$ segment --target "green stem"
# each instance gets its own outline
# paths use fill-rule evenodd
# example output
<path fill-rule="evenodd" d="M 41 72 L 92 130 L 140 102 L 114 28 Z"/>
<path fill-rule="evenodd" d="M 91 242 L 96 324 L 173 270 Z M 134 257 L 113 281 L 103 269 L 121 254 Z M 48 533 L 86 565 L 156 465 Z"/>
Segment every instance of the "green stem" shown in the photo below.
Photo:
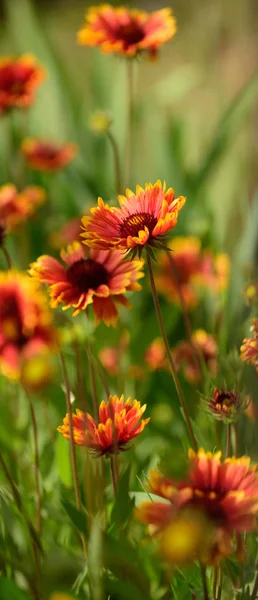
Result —
<path fill-rule="evenodd" d="M 197 444 L 192 427 L 190 418 L 185 400 L 183 393 L 175 367 L 172 357 L 161 313 L 161 311 L 157 293 L 150 256 L 147 253 L 147 261 L 149 276 L 153 299 L 160 330 L 165 346 L 170 369 L 172 377 L 174 382 L 181 406 L 183 413 L 187 426 L 192 445 L 194 450 L 197 451 Z"/>
<path fill-rule="evenodd" d="M 227 459 L 230 455 L 231 451 L 231 425 L 229 422 L 227 425 L 227 431 L 226 444 L 226 448 L 225 455 Z"/>
<path fill-rule="evenodd" d="M 206 572 L 206 568 L 201 564 L 200 563 L 201 577 L 202 575 L 203 593 L 203 599 L 205 600 L 209 600 L 209 596 L 207 582 Z"/>
<path fill-rule="evenodd" d="M 121 194 L 122 190 L 121 179 L 121 173 L 120 162 L 118 146 L 115 138 L 113 134 L 110 130 L 107 130 L 107 135 L 110 141 L 113 151 L 114 165 L 115 181 L 116 187 L 116 191 L 118 195 Z"/>
<path fill-rule="evenodd" d="M 133 129 L 133 123 L 134 101 L 134 61 L 130 57 L 127 61 L 127 67 L 128 89 L 128 128 L 126 154 L 127 158 L 126 171 L 125 182 L 125 186 L 129 185 L 131 176 L 132 158 L 132 151 Z"/>
<path fill-rule="evenodd" d="M 39 462 L 38 434 L 36 418 L 34 409 L 33 404 L 27 391 L 25 390 L 26 395 L 28 400 L 30 410 L 33 434 L 34 446 L 34 473 L 36 489 L 37 501 L 37 516 L 36 520 L 37 524 L 37 530 L 40 536 L 42 527 L 42 499 L 39 474 L 40 473 Z"/>
<path fill-rule="evenodd" d="M 4 246 L 2 246 L 2 252 L 5 258 L 7 265 L 9 271 L 12 267 L 11 259 L 10 256 L 8 252 Z"/>
<path fill-rule="evenodd" d="M 110 456 L 110 467 L 112 483 L 114 492 L 114 496 L 116 497 L 117 489 L 117 478 L 115 460 L 115 456 Z"/>

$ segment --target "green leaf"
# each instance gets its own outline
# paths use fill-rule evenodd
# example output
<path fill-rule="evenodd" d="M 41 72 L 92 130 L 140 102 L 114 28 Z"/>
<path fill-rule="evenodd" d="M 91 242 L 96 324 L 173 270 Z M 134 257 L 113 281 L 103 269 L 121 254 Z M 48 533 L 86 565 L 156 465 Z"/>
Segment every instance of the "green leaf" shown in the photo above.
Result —
<path fill-rule="evenodd" d="M 75 506 L 68 501 L 64 499 L 60 501 L 66 513 L 71 521 L 73 525 L 80 533 L 85 535 L 87 536 L 86 516 L 85 512 L 84 514 L 78 510 Z"/>
<path fill-rule="evenodd" d="M 2 577 L 0 579 L 0 600 L 31 600 L 31 596 L 28 596 L 25 592 L 20 590 L 13 581 Z"/>
<path fill-rule="evenodd" d="M 56 460 L 59 476 L 64 486 L 68 488 L 72 488 L 72 475 L 70 459 L 70 451 L 69 444 L 63 436 L 59 435 L 57 439 L 56 446 Z"/>
<path fill-rule="evenodd" d="M 129 467 L 123 474 L 120 479 L 117 491 L 115 502 L 112 510 L 111 517 L 111 522 L 119 526 L 126 524 L 132 512 L 134 505 L 134 499 L 130 498 L 129 491 L 129 486 L 131 467 Z"/>

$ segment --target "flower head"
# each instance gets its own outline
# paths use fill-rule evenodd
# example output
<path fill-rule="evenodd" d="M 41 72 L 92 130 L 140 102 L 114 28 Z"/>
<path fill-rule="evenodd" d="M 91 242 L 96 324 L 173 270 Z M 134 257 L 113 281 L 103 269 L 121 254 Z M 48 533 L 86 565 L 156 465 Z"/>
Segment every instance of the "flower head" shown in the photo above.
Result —
<path fill-rule="evenodd" d="M 190 309 L 195 307 L 199 300 L 202 290 L 209 289 L 214 293 L 218 293 L 227 286 L 228 282 L 230 266 L 229 257 L 225 254 L 221 254 L 214 256 L 212 252 L 207 250 L 203 252 L 201 249 L 201 242 L 199 238 L 195 237 L 175 237 L 166 244 L 170 252 L 161 252 L 159 256 L 157 269 L 155 279 L 157 289 L 171 301 L 179 305 L 180 303 L 179 286 L 186 308 Z"/>
<path fill-rule="evenodd" d="M 150 419 L 149 418 L 140 420 L 146 409 L 146 405 L 141 407 L 140 402 L 128 398 L 125 403 L 123 394 L 120 398 L 116 396 L 109 396 L 108 402 L 102 401 L 99 408 L 99 424 L 94 420 L 90 414 L 85 413 L 78 409 L 76 411 L 76 415 L 73 415 L 73 432 L 74 442 L 78 445 L 87 447 L 94 451 L 98 456 L 103 455 L 110 455 L 125 450 L 129 442 L 140 434 Z M 70 439 L 68 416 L 67 414 L 63 421 L 63 425 L 58 427 L 58 431 L 67 439 Z"/>
<path fill-rule="evenodd" d="M 162 338 L 157 338 L 153 340 L 153 341 L 147 349 L 144 356 L 145 362 L 151 370 L 156 370 L 163 369 L 167 367 L 167 363 L 165 347 L 164 343 Z"/>
<path fill-rule="evenodd" d="M 249 338 L 245 338 L 242 345 L 240 349 L 240 357 L 244 362 L 253 364 L 258 372 L 258 318 L 254 318 L 252 321 L 252 325 L 250 329 L 253 335 Z"/>
<path fill-rule="evenodd" d="M 38 171 L 49 172 L 54 172 L 64 168 L 73 160 L 77 153 L 77 146 L 72 143 L 63 144 L 63 145 L 36 139 L 30 139 L 25 139 L 22 144 L 21 149 L 30 168 L 32 168 Z"/>
<path fill-rule="evenodd" d="M 204 363 L 211 376 L 215 376 L 218 368 L 217 357 L 218 350 L 215 338 L 204 330 L 198 329 L 193 332 L 192 337 L 192 344 L 188 341 L 180 341 L 172 351 L 176 368 L 178 369 L 182 368 L 186 379 L 191 383 L 196 383 L 200 380 L 201 374 L 197 366 L 196 356 L 200 358 Z M 196 353 L 193 352 L 196 347 Z"/>
<path fill-rule="evenodd" d="M 28 218 L 45 199 L 45 194 L 44 190 L 36 186 L 28 186 L 19 193 L 15 185 L 11 184 L 8 184 L 0 187 L 0 221 L 5 224 L 6 231 L 9 232 L 22 222 Z"/>
<path fill-rule="evenodd" d="M 224 388 L 218 388 L 214 387 L 212 391 L 212 396 L 206 400 L 208 409 L 211 415 L 218 419 L 228 423 L 233 422 L 239 417 L 242 412 L 246 410 L 250 402 L 250 398 L 245 395 L 237 390 L 232 390 Z"/>
<path fill-rule="evenodd" d="M 15 107 L 23 108 L 28 106 L 33 103 L 36 90 L 45 77 L 45 71 L 42 66 L 38 63 L 33 55 L 29 54 L 25 54 L 19 57 L 5 57 L 0 60 L 0 115 Z"/>
<path fill-rule="evenodd" d="M 175 198 L 174 190 L 170 187 L 166 192 L 166 185 L 162 186 L 161 180 L 153 184 L 146 184 L 145 189 L 137 186 L 135 195 L 131 190 L 126 190 L 126 196 L 119 196 L 120 208 L 110 207 L 104 204 L 103 200 L 99 198 L 97 207 L 91 209 L 92 216 L 83 217 L 82 224 L 85 231 L 82 235 L 85 239 L 84 243 L 89 246 L 101 249 L 118 248 L 141 253 L 143 249 L 157 246 L 167 232 L 174 228 L 177 222 L 178 214 L 185 202 L 185 197 Z"/>
<path fill-rule="evenodd" d="M 150 13 L 143 11 L 129 9 L 125 7 L 114 7 L 106 3 L 96 7 L 92 7 L 88 9 L 85 18 L 85 23 L 78 33 L 78 43 L 82 45 L 95 46 L 99 46 L 104 53 L 117 53 L 128 57 L 132 57 L 144 51 L 151 56 L 156 56 L 157 52 L 161 46 L 172 38 L 176 32 L 176 22 L 170 9 L 166 8 Z"/>
<path fill-rule="evenodd" d="M 49 285 L 51 304 L 52 309 L 63 304 L 63 310 L 74 307 L 74 317 L 92 303 L 96 322 L 104 321 L 106 325 L 115 325 L 118 317 L 116 303 L 120 303 L 130 308 L 130 305 L 124 295 L 125 291 L 142 289 L 137 280 L 143 276 L 141 269 L 143 264 L 141 260 L 123 260 L 125 254 L 120 251 L 113 252 L 92 250 L 85 256 L 84 250 L 79 242 L 75 242 L 66 249 L 61 250 L 61 257 L 68 267 L 67 269 L 57 260 L 49 256 L 43 255 L 34 263 L 32 263 L 29 273 L 41 282 Z"/>
<path fill-rule="evenodd" d="M 197 454 L 190 450 L 189 455 L 189 467 L 188 472 L 184 480 L 177 481 L 165 479 L 155 472 L 151 473 L 148 488 L 153 493 L 167 499 L 167 504 L 156 501 L 143 503 L 138 510 L 138 518 L 145 523 L 155 526 L 155 531 L 160 532 L 171 522 L 178 518 L 183 509 L 197 510 L 207 518 L 212 527 L 212 533 L 209 551 L 200 557 L 205 562 L 216 562 L 233 551 L 232 541 L 233 535 L 254 530 L 256 526 L 256 519 L 258 512 L 258 476 L 255 467 L 250 467 L 250 457 L 231 458 L 221 461 L 221 451 L 214 454 L 200 449 Z"/>
<path fill-rule="evenodd" d="M 45 295 L 36 282 L 24 274 L 10 270 L 9 272 L 0 272 L 0 366 L 3 373 L 8 377 L 13 379 L 17 379 L 21 377 L 25 363 L 43 352 L 47 352 L 55 350 L 57 346 L 57 335 L 53 325 L 52 315 L 49 309 Z"/>

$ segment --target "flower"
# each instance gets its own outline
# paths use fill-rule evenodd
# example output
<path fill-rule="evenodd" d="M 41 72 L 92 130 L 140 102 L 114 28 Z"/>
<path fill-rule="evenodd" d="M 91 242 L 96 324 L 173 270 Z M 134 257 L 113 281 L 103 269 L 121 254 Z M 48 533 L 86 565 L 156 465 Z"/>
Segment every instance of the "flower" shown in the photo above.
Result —
<path fill-rule="evenodd" d="M 258 476 L 256 472 L 257 466 L 251 467 L 249 457 L 231 458 L 221 461 L 221 451 L 214 454 L 201 449 L 196 453 L 189 450 L 189 465 L 188 472 L 184 480 L 171 480 L 163 478 L 161 474 L 152 471 L 148 485 L 149 491 L 167 500 L 167 503 L 155 501 L 142 503 L 137 510 L 137 516 L 143 522 L 149 524 L 156 533 L 160 532 L 182 514 L 182 510 L 196 510 L 208 520 L 212 527 L 212 533 L 208 553 L 207 549 L 207 540 L 204 540 L 206 547 L 200 557 L 203 562 L 211 563 L 216 562 L 232 553 L 234 535 L 255 530 L 258 510 Z"/>
<path fill-rule="evenodd" d="M 132 10 L 122 6 L 118 7 L 114 7 L 106 3 L 96 7 L 90 7 L 85 16 L 85 23 L 79 31 L 77 37 L 79 45 L 100 46 L 101 50 L 106 53 L 117 53 L 129 57 L 133 57 L 145 50 L 151 57 L 156 55 L 160 47 L 174 36 L 176 32 L 176 22 L 170 9 L 166 8 L 150 13 L 144 11 Z"/>
<path fill-rule="evenodd" d="M 143 265 L 142 260 L 123 260 L 124 253 L 120 251 L 113 252 L 107 251 L 90 250 L 86 257 L 80 242 L 74 242 L 65 250 L 61 249 L 61 256 L 64 262 L 68 265 L 67 269 L 54 258 L 46 255 L 40 256 L 30 267 L 29 273 L 41 282 L 49 285 L 51 304 L 52 309 L 63 304 L 63 310 L 74 307 L 73 317 L 92 303 L 96 324 L 103 320 L 106 325 L 115 325 L 118 317 L 116 303 L 120 303 L 127 307 L 131 306 L 123 294 L 130 290 L 140 290 L 141 288 L 137 280 L 143 276 L 141 269 Z"/>
<path fill-rule="evenodd" d="M 130 396 L 125 403 L 123 394 L 120 398 L 116 396 L 109 396 L 108 402 L 102 401 L 99 408 L 99 424 L 94 420 L 91 415 L 76 408 L 76 415 L 72 414 L 73 424 L 73 435 L 75 444 L 88 447 L 98 456 L 105 455 L 110 455 L 125 450 L 129 442 L 140 434 L 150 419 L 149 418 L 140 420 L 146 409 L 146 405 L 141 406 L 139 401 L 136 400 L 132 401 Z M 68 415 L 63 419 L 63 424 L 56 429 L 67 439 L 70 439 Z"/>
<path fill-rule="evenodd" d="M 9 232 L 22 222 L 26 220 L 35 210 L 37 206 L 45 200 L 45 191 L 37 186 L 28 186 L 19 193 L 15 185 L 11 184 L 6 184 L 0 188 L 0 221 L 5 224 L 6 231 Z"/>
<path fill-rule="evenodd" d="M 247 395 L 241 393 L 237 390 L 233 390 L 222 388 L 218 388 L 214 387 L 212 391 L 212 396 L 206 400 L 208 409 L 211 415 L 217 419 L 222 420 L 229 423 L 235 421 L 240 415 L 244 411 L 245 411 L 250 403 L 250 397 L 246 396 Z"/>
<path fill-rule="evenodd" d="M 0 366 L 3 374 L 12 379 L 19 379 L 22 375 L 24 364 L 26 368 L 26 362 L 43 352 L 55 351 L 57 346 L 57 335 L 53 325 L 52 315 L 48 307 L 47 300 L 43 291 L 39 288 L 38 284 L 26 275 L 10 269 L 8 272 L 0 272 Z"/>
<path fill-rule="evenodd" d="M 98 111 L 94 113 L 91 116 L 89 124 L 91 131 L 92 131 L 97 134 L 103 134 L 107 132 L 110 128 L 112 121 L 108 114 L 102 111 Z"/>
<path fill-rule="evenodd" d="M 35 93 L 40 83 L 44 80 L 46 75 L 43 67 L 39 64 L 34 56 L 30 54 L 24 54 L 19 57 L 8 56 L 0 59 L 0 115 L 15 107 L 23 108 L 33 104 Z"/>
<path fill-rule="evenodd" d="M 218 368 L 217 359 L 217 355 L 218 351 L 216 339 L 205 331 L 201 329 L 198 329 L 193 332 L 191 340 L 192 344 L 188 341 L 180 341 L 172 351 L 173 356 L 176 368 L 178 369 L 182 368 L 186 379 L 191 383 L 197 383 L 201 377 L 200 369 L 197 368 L 198 355 L 206 367 L 209 372 L 210 376 L 215 376 Z M 196 348 L 196 352 L 194 355 L 194 348 Z"/>
<path fill-rule="evenodd" d="M 137 186 L 135 195 L 131 190 L 126 190 L 126 196 L 119 196 L 120 208 L 110 207 L 99 198 L 97 207 L 91 209 L 92 216 L 83 216 L 82 223 L 85 233 L 81 234 L 85 239 L 84 243 L 89 246 L 100 249 L 119 248 L 128 251 L 133 250 L 141 254 L 143 249 L 157 246 L 162 240 L 165 233 L 174 228 L 177 222 L 179 210 L 184 206 L 185 198 L 181 196 L 175 199 L 174 189 L 170 188 L 166 191 L 166 184 L 162 185 L 159 179 L 154 185 L 146 184 L 145 189 Z"/>
<path fill-rule="evenodd" d="M 50 236 L 50 244 L 55 248 L 59 249 L 63 246 L 67 246 L 75 241 L 80 241 L 81 225 L 81 218 L 77 217 L 70 219 L 58 232 L 53 232 Z"/>
<path fill-rule="evenodd" d="M 251 320 L 253 324 L 250 329 L 253 334 L 252 338 L 246 338 L 244 339 L 240 349 L 240 357 L 244 362 L 253 364 L 258 372 L 258 317 Z"/>
<path fill-rule="evenodd" d="M 75 143 L 59 144 L 37 139 L 28 138 L 24 140 L 21 146 L 21 149 L 27 162 L 29 167 L 38 171 L 49 172 L 54 172 L 64 168 L 73 160 L 77 153 L 77 147 Z"/>
<path fill-rule="evenodd" d="M 148 366 L 151 370 L 157 370 L 162 369 L 167 367 L 167 363 L 165 347 L 162 338 L 157 338 L 153 340 L 153 341 L 147 349 L 144 356 L 145 361 Z"/>
<path fill-rule="evenodd" d="M 194 237 L 174 237 L 167 245 L 170 252 L 161 252 L 158 258 L 158 266 L 156 272 L 155 280 L 158 291 L 165 295 L 170 301 L 180 305 L 179 284 L 180 289 L 186 308 L 190 309 L 195 307 L 199 301 L 202 290 L 209 289 L 216 294 L 225 289 L 228 283 L 230 268 L 230 261 L 228 255 L 219 253 L 216 257 L 210 250 L 202 251 L 200 238 Z"/>
<path fill-rule="evenodd" d="M 245 297 L 245 298 L 249 305 L 253 305 L 252 304 L 257 302 L 258 298 L 258 282 L 251 282 L 245 286 L 243 293 Z"/>

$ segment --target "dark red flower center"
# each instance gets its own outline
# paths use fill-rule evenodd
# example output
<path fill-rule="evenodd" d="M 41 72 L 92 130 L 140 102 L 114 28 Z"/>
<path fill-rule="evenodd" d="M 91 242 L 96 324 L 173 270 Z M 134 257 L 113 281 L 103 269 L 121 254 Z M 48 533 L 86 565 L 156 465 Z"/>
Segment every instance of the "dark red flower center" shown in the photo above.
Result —
<path fill-rule="evenodd" d="M 125 238 L 129 236 L 137 236 L 139 231 L 144 230 L 145 225 L 147 227 L 151 236 L 153 230 L 157 223 L 157 218 L 153 215 L 149 213 L 145 213 L 137 213 L 130 216 L 123 220 L 120 226 L 120 235 Z"/>
<path fill-rule="evenodd" d="M 49 144 L 43 144 L 38 148 L 36 148 L 35 153 L 40 159 L 50 160 L 55 160 L 59 154 L 59 148 L 53 146 Z"/>
<path fill-rule="evenodd" d="M 24 93 L 25 87 L 30 78 L 32 74 L 31 68 L 18 65 L 10 65 L 3 67 L 0 71 L 0 88 L 5 91 L 13 94 L 19 95 Z"/>
<path fill-rule="evenodd" d="M 221 504 L 221 502 L 224 496 L 221 491 L 207 490 L 194 490 L 194 498 L 187 504 L 189 505 L 202 510 L 204 509 L 208 517 L 211 521 L 217 525 L 223 525 L 225 522 L 225 513 Z"/>
<path fill-rule="evenodd" d="M 21 349 L 28 341 L 28 337 L 23 333 L 22 328 L 22 322 L 18 305 L 15 298 L 11 298 L 6 301 L 5 305 L 1 307 L 0 314 L 1 327 L 2 335 L 2 348 L 7 344 L 13 343 Z"/>
<path fill-rule="evenodd" d="M 140 42 L 144 39 L 145 34 L 143 29 L 141 25 L 135 21 L 131 21 L 131 22 L 125 25 L 120 25 L 116 32 L 116 36 L 118 40 L 123 40 L 125 46 L 128 47 L 136 44 Z"/>
<path fill-rule="evenodd" d="M 104 284 L 108 284 L 109 278 L 109 273 L 102 264 L 90 258 L 86 259 L 83 258 L 77 261 L 69 267 L 66 274 L 68 282 L 73 286 L 78 288 L 82 292 L 86 292 L 90 289 L 96 290 L 99 286 Z"/>

